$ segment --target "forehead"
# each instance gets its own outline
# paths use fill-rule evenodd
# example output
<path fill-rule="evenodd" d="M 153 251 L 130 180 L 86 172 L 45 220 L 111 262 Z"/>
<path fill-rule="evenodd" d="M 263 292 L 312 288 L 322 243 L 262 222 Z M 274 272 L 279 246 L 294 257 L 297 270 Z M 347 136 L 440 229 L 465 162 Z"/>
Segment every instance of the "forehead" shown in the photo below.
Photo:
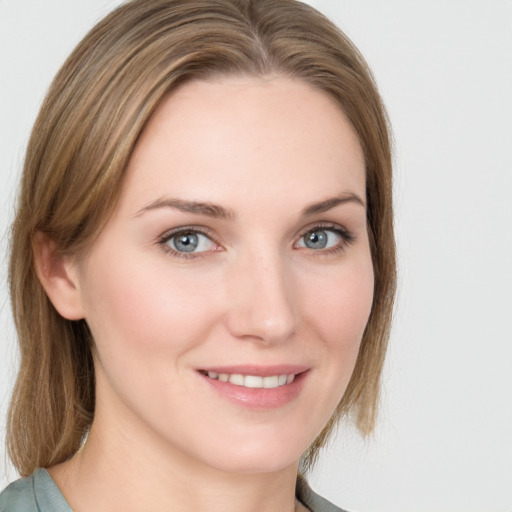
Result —
<path fill-rule="evenodd" d="M 250 197 L 294 198 L 299 202 L 310 202 L 312 196 L 330 195 L 348 190 L 364 197 L 365 183 L 364 158 L 362 148 L 354 131 L 340 107 L 329 95 L 299 80 L 274 76 L 270 77 L 224 77 L 208 81 L 196 81 L 185 84 L 165 97 L 144 130 L 134 150 L 128 166 L 122 201 L 134 207 L 155 199 L 155 194 L 166 194 L 200 200 L 237 203 L 233 190 L 241 197 L 240 206 Z"/>

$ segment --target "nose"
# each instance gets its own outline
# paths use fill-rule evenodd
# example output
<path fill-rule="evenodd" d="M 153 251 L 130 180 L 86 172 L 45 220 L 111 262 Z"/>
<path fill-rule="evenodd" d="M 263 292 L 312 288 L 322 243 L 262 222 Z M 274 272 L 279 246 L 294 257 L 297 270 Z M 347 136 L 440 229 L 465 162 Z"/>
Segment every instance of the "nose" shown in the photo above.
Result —
<path fill-rule="evenodd" d="M 283 343 L 294 334 L 297 326 L 297 309 L 292 276 L 284 261 L 277 255 L 263 254 L 259 252 L 244 258 L 240 258 L 230 269 L 228 291 L 227 326 L 231 334 L 238 338 L 257 341 L 268 344 Z"/>

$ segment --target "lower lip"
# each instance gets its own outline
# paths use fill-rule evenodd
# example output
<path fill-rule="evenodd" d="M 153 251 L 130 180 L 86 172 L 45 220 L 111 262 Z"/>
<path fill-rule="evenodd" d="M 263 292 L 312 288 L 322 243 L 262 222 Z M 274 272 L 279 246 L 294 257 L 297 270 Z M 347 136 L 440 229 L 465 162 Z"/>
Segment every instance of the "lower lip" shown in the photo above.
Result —
<path fill-rule="evenodd" d="M 240 406 L 251 409 L 274 409 L 282 407 L 296 399 L 302 390 L 308 371 L 296 375 L 292 383 L 274 388 L 250 388 L 221 381 L 217 379 L 213 379 L 199 372 L 198 373 L 215 391 L 228 400 Z"/>

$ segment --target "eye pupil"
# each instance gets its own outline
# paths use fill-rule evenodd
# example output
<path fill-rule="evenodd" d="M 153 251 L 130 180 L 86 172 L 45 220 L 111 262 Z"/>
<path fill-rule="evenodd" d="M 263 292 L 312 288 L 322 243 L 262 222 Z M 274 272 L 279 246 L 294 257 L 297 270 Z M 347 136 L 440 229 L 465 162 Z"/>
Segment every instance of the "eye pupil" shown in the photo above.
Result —
<path fill-rule="evenodd" d="M 198 236 L 192 233 L 185 233 L 175 237 L 173 241 L 173 246 L 174 244 L 175 249 L 181 252 L 193 252 L 197 248 L 199 241 Z"/>
<path fill-rule="evenodd" d="M 326 247 L 328 240 L 327 233 L 323 230 L 316 230 L 307 233 L 304 237 L 304 242 L 307 247 L 313 249 L 322 249 Z"/>

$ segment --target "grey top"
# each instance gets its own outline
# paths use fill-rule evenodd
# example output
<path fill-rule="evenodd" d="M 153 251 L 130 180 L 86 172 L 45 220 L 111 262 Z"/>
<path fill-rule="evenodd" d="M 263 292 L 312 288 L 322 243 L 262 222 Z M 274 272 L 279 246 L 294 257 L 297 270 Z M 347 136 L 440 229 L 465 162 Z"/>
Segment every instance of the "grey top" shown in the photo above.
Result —
<path fill-rule="evenodd" d="M 44 469 L 38 469 L 30 476 L 11 483 L 0 495 L 0 512 L 72 512 L 72 510 L 48 472 Z M 303 478 L 299 476 L 296 489 L 297 497 L 311 512 L 345 512 L 313 492 Z"/>
<path fill-rule="evenodd" d="M 10 484 L 0 495 L 0 512 L 72 512 L 72 510 L 48 472 L 44 469 L 38 469 L 31 476 L 16 481 Z"/>

